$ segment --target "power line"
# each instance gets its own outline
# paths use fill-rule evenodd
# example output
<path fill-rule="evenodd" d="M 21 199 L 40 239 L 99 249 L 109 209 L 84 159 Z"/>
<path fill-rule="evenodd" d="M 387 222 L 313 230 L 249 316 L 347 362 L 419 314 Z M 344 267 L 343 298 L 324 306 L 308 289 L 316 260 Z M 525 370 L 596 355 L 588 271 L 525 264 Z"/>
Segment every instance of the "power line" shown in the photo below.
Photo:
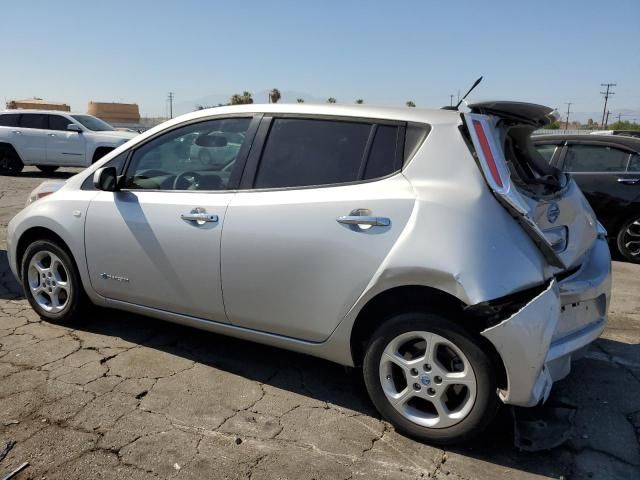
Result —
<path fill-rule="evenodd" d="M 572 104 L 572 102 L 565 102 L 567 106 L 567 114 L 565 126 L 565 132 L 568 128 L 569 124 L 570 108 Z"/>
<path fill-rule="evenodd" d="M 614 86 L 618 86 L 614 83 L 607 83 L 605 84 L 601 84 L 601 86 L 606 87 L 606 91 L 604 92 L 600 92 L 604 97 L 605 100 L 604 103 L 603 113 L 601 125 L 602 125 L 602 128 L 605 128 L 605 117 L 607 110 L 607 104 L 609 96 L 613 95 L 616 93 L 611 91 L 610 92 L 610 87 Z"/>
<path fill-rule="evenodd" d="M 169 111 L 169 118 L 172 119 L 173 117 L 173 106 L 174 92 L 170 92 L 168 93 Z"/>

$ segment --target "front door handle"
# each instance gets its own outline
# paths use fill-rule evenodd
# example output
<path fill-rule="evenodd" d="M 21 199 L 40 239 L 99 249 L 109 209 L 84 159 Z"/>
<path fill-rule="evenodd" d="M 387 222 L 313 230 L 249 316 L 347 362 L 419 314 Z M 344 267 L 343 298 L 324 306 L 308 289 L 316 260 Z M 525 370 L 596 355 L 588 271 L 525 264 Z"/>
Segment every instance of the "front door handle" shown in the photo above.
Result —
<path fill-rule="evenodd" d="M 219 219 L 217 215 L 212 214 L 208 214 L 204 208 L 198 207 L 193 209 L 187 214 L 181 214 L 180 216 L 182 220 L 195 222 L 199 225 L 203 225 L 209 222 L 216 223 Z"/>
<path fill-rule="evenodd" d="M 640 182 L 640 178 L 626 178 L 622 177 L 617 179 L 617 182 L 622 184 L 629 185 L 634 185 Z"/>
<path fill-rule="evenodd" d="M 56 135 L 55 133 L 49 133 L 48 136 L 53 137 L 57 136 Z"/>
<path fill-rule="evenodd" d="M 354 215 L 347 216 L 341 216 L 336 219 L 340 224 L 355 225 L 380 226 L 386 227 L 390 225 L 391 223 L 390 219 L 385 217 L 366 216 Z"/>
<path fill-rule="evenodd" d="M 18 135 L 22 135 L 22 132 L 20 131 L 13 131 L 11 132 Z"/>

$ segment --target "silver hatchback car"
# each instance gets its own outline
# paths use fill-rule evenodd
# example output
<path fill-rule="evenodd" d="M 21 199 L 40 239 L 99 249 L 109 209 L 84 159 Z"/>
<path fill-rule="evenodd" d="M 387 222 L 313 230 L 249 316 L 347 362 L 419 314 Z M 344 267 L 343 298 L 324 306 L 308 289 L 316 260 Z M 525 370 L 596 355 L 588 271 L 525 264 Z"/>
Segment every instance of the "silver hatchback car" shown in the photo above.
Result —
<path fill-rule="evenodd" d="M 469 439 L 487 427 L 500 403 L 531 407 L 547 400 L 553 382 L 568 375 L 572 359 L 600 335 L 605 326 L 610 293 L 610 257 L 605 233 L 572 178 L 548 165 L 530 144 L 530 133 L 553 119 L 550 107 L 514 102 L 490 102 L 470 105 L 467 112 L 357 106 L 251 105 L 209 109 L 171 120 L 126 143 L 91 167 L 63 183 L 44 183 L 32 193 L 28 206 L 9 223 L 7 244 L 10 264 L 34 310 L 52 322 L 82 321 L 81 306 L 93 303 L 318 356 L 348 366 L 361 366 L 368 393 L 379 412 L 404 434 L 433 443 L 449 444 Z M 224 148 L 223 162 L 192 153 Z"/>

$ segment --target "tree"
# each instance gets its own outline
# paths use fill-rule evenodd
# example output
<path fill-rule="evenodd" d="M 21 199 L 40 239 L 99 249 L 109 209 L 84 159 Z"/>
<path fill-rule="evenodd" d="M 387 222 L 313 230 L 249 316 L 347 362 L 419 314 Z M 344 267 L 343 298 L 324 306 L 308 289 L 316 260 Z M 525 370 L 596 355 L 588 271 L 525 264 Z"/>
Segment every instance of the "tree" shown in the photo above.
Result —
<path fill-rule="evenodd" d="M 327 100 L 327 103 L 334 104 L 338 101 L 333 97 L 329 97 Z"/>
<path fill-rule="evenodd" d="M 230 100 L 231 105 L 250 104 L 254 103 L 253 102 L 252 96 L 250 92 L 246 91 L 244 91 L 242 95 L 236 94 L 232 95 L 231 99 Z"/>
<path fill-rule="evenodd" d="M 640 130 L 640 124 L 633 122 L 633 123 L 629 121 L 617 121 L 610 125 L 609 124 L 609 129 L 616 130 Z"/>
<path fill-rule="evenodd" d="M 406 106 L 409 107 L 416 107 L 416 104 L 411 100 L 410 100 L 406 102 Z"/>
<path fill-rule="evenodd" d="M 298 103 L 303 103 L 305 102 L 303 98 L 297 98 L 296 101 Z"/>
<path fill-rule="evenodd" d="M 363 104 L 364 102 L 364 100 L 360 98 L 356 100 L 355 103 L 358 104 Z"/>
<path fill-rule="evenodd" d="M 556 129 L 560 129 L 560 125 L 559 121 L 554 121 L 546 127 L 546 129 L 550 129 L 554 130 Z"/>
<path fill-rule="evenodd" d="M 281 98 L 281 94 L 279 90 L 277 88 L 273 88 L 269 94 L 269 96 L 271 103 L 278 103 L 278 102 Z"/>

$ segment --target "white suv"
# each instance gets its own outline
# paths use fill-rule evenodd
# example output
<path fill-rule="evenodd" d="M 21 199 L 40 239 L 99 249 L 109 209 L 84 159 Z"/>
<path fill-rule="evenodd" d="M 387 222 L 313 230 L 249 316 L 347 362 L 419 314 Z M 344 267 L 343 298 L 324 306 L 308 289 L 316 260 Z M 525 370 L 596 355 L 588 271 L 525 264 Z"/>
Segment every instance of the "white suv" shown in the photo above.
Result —
<path fill-rule="evenodd" d="M 482 431 L 491 420 L 499 403 L 530 407 L 547 399 L 553 382 L 569 374 L 571 360 L 603 331 L 610 292 L 610 257 L 605 234 L 573 179 L 549 165 L 531 145 L 530 133 L 549 122 L 550 108 L 506 101 L 471 105 L 471 113 L 410 108 L 388 109 L 365 106 L 249 105 L 217 108 L 188 114 L 150 130 L 69 180 L 35 191 L 27 207 L 8 224 L 7 248 L 9 263 L 33 308 L 44 318 L 56 322 L 83 321 L 82 305 L 89 302 L 314 355 L 349 366 L 362 366 L 366 386 L 375 406 L 400 431 L 417 438 L 445 444 L 464 440 Z M 201 151 L 223 148 L 225 153 L 207 158 Z"/>
<path fill-rule="evenodd" d="M 0 113 L 0 175 L 14 175 L 20 173 L 25 165 L 34 165 L 46 173 L 51 173 L 59 167 L 86 167 L 135 136 L 135 133 L 118 131 L 105 122 L 91 115 L 35 110 L 13 110 Z"/>

